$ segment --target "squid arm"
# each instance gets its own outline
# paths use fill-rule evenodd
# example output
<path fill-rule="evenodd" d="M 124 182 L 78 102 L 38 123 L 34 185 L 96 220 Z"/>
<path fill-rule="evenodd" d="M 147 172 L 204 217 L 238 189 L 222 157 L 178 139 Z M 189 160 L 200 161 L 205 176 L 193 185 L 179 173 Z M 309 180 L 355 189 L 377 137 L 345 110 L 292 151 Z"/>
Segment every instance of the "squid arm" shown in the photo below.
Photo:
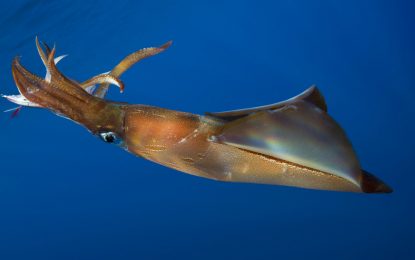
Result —
<path fill-rule="evenodd" d="M 87 90 L 87 92 L 94 92 L 94 96 L 104 98 L 108 90 L 109 85 L 111 84 L 115 85 L 120 88 L 121 94 L 124 90 L 124 85 L 119 78 L 121 75 L 135 64 L 143 59 L 148 57 L 153 56 L 163 51 L 169 47 L 172 43 L 172 41 L 169 41 L 159 47 L 144 48 L 135 52 L 131 54 L 126 57 L 113 68 L 110 72 L 101 74 L 93 77 L 79 84 L 83 89 Z M 48 64 L 49 56 L 53 51 L 52 58 L 54 55 L 55 46 L 52 50 L 46 43 L 42 42 L 45 48 L 46 54 L 42 49 L 40 45 L 37 36 L 36 38 L 36 44 L 39 55 L 43 63 L 47 69 L 47 73 L 45 77 L 47 81 L 51 81 L 50 66 Z M 53 59 L 55 65 L 67 55 L 63 55 Z M 98 88 L 94 91 L 94 87 L 96 84 L 100 84 Z M 92 90 L 88 90 L 89 87 Z"/>
<path fill-rule="evenodd" d="M 46 43 L 42 42 L 45 49 L 45 53 L 39 43 L 37 36 L 36 38 L 36 45 L 38 53 L 42 61 L 46 68 L 46 73 L 45 80 L 50 82 L 52 77 L 51 70 L 56 72 L 55 65 L 60 61 L 68 55 L 62 55 L 54 58 L 55 50 L 55 46 L 51 49 Z M 115 85 L 120 88 L 120 92 L 124 92 L 124 85 L 122 81 L 118 78 L 114 76 L 105 73 L 93 77 L 79 84 L 81 88 L 89 92 L 88 88 L 94 87 L 97 84 L 104 83 L 111 84 Z M 55 73 L 55 76 L 61 77 L 60 75 Z"/>

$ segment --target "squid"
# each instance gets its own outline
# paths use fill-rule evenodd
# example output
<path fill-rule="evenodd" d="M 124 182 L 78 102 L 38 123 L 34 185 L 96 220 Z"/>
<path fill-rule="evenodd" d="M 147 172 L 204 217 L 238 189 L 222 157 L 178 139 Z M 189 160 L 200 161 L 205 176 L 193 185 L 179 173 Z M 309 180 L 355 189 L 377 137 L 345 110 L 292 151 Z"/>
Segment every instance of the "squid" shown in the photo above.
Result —
<path fill-rule="evenodd" d="M 300 94 L 287 100 L 264 106 L 220 112 L 211 112 L 200 115 L 151 106 L 110 101 L 105 99 L 109 86 L 114 85 L 123 91 L 124 85 L 120 78 L 123 73 L 140 60 L 157 54 L 170 47 L 171 41 L 159 47 L 144 48 L 129 55 L 110 71 L 81 82 L 68 78 L 60 72 L 56 65 L 64 56 L 55 58 L 56 48 L 40 42 L 36 39 L 37 50 L 46 70 L 46 76 L 42 78 L 33 74 L 23 67 L 18 57 L 12 61 L 12 74 L 20 95 L 2 95 L 8 100 L 21 106 L 40 108 L 45 108 L 60 116 L 67 118 L 83 126 L 91 133 L 105 142 L 116 145 L 135 155 L 188 174 L 221 181 L 280 185 L 323 190 L 369 193 L 389 193 L 393 190 L 378 178 L 362 169 L 351 144 L 345 133 L 336 121 L 328 114 L 325 100 L 316 86 L 312 86 Z"/>

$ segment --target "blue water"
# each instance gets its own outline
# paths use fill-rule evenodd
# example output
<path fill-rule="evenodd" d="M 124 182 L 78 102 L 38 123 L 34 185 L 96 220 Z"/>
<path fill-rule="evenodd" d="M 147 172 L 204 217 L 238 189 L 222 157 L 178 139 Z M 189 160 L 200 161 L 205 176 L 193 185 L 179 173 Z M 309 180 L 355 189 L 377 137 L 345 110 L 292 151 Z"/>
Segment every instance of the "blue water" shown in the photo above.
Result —
<path fill-rule="evenodd" d="M 294 96 L 313 84 L 317 84 L 325 96 L 331 113 L 344 128 L 352 141 L 364 168 L 374 173 L 393 187 L 396 192 L 386 195 L 351 194 L 264 185 L 222 183 L 186 175 L 133 156 L 92 136 L 80 126 L 41 109 L 23 109 L 17 118 L 10 120 L 10 114 L 0 113 L 0 132 L 3 140 L 0 149 L 0 259 L 323 259 L 415 259 L 415 208 L 414 135 L 415 53 L 415 6 L 412 1 L 306 1 L 101 1 L 97 4 L 80 1 L 15 1 L 0 2 L 0 93 L 16 94 L 10 68 L 12 58 L 20 54 L 22 65 L 41 76 L 45 72 L 36 52 L 34 41 L 36 35 L 51 44 L 56 43 L 58 54 L 70 54 L 59 66 L 68 76 L 80 81 L 109 70 L 124 56 L 140 48 L 175 41 L 170 49 L 135 66 L 122 77 L 127 86 L 124 95 L 111 88 L 109 99 L 153 105 L 197 113 L 226 110 L 268 104 Z M 10 103 L 0 100 L 1 111 L 13 107 Z"/>

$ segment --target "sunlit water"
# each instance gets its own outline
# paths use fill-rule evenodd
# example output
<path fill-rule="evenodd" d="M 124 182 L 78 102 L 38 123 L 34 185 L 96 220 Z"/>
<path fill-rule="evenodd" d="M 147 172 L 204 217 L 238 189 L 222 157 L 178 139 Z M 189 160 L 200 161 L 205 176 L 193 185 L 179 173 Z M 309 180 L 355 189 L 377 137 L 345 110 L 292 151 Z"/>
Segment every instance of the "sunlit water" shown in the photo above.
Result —
<path fill-rule="evenodd" d="M 44 69 L 36 52 L 34 41 L 36 35 L 50 44 L 56 43 L 58 54 L 70 54 L 60 63 L 60 69 L 70 77 L 80 81 L 109 70 L 124 56 L 140 48 L 175 41 L 170 49 L 137 65 L 122 77 L 127 86 L 124 95 L 112 88 L 108 98 L 120 101 L 148 104 L 197 113 L 226 110 L 268 104 L 296 95 L 312 84 L 317 84 L 326 97 L 330 112 L 344 128 L 352 141 L 364 168 L 374 173 L 392 186 L 396 192 L 388 195 L 350 194 L 262 185 L 221 183 L 185 175 L 133 156 L 114 146 L 106 145 L 76 124 L 39 109 L 23 109 L 17 118 L 10 120 L 10 113 L 1 113 L 0 132 L 3 140 L 0 150 L 0 259 L 287 259 L 291 258 L 346 259 L 412 259 L 415 231 L 413 150 L 415 146 L 413 101 L 415 77 L 414 6 L 403 1 L 305 1 L 226 1 L 101 1 L 94 4 L 81 1 L 11 1 L 0 3 L 0 93 L 17 93 L 9 67 L 14 56 L 21 56 L 22 65 L 43 77 Z M 1 99 L 0 110 L 12 108 L 12 104 Z"/>

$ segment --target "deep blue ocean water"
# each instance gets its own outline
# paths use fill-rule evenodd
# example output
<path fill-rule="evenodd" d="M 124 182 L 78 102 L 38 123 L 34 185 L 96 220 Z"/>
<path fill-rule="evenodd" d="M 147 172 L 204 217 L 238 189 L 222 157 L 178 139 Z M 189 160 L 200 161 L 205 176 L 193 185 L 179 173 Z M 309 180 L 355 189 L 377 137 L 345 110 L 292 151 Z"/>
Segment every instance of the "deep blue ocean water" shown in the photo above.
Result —
<path fill-rule="evenodd" d="M 122 77 L 127 86 L 123 95 L 113 88 L 108 97 L 113 100 L 147 104 L 196 113 L 226 110 L 268 104 L 294 96 L 313 84 L 317 84 L 325 96 L 332 116 L 343 126 L 355 147 L 364 168 L 380 177 L 394 188 L 394 193 L 385 195 L 353 194 L 264 185 L 223 183 L 190 176 L 133 156 L 92 136 L 84 129 L 45 110 L 23 109 L 17 118 L 10 120 L 10 113 L 0 114 L 0 131 L 2 138 L 0 149 L 0 259 L 391 259 L 415 259 L 415 208 L 414 136 L 415 52 L 415 4 L 411 1 L 305 1 L 95 1 L 15 1 L 0 2 L 0 93 L 17 94 L 10 70 L 11 59 L 19 55 L 24 66 L 41 76 L 45 73 L 35 48 L 35 35 L 51 44 L 56 43 L 58 54 L 69 54 L 59 68 L 69 76 L 80 81 L 109 70 L 124 56 L 140 48 L 159 45 L 171 39 L 175 42 L 166 52 L 139 63 Z M 5 110 L 14 106 L 1 99 L 0 109 Z"/>

